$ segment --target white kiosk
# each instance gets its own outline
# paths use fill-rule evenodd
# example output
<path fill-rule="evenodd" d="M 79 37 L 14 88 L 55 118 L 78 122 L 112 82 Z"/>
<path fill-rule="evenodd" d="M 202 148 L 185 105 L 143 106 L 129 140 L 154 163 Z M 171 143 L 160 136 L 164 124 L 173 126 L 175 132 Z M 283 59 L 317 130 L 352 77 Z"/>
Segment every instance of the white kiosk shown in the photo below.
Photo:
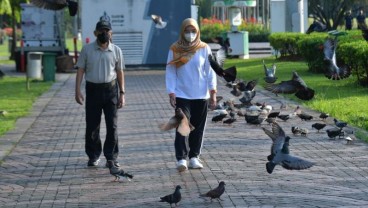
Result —
<path fill-rule="evenodd" d="M 246 31 L 238 31 L 238 26 L 241 25 L 242 21 L 241 9 L 236 6 L 232 6 L 228 8 L 230 25 L 231 25 L 231 31 L 226 34 L 229 39 L 231 51 L 230 50 L 229 55 L 237 56 L 240 58 L 245 59 L 249 59 L 249 45 L 248 32 Z"/>

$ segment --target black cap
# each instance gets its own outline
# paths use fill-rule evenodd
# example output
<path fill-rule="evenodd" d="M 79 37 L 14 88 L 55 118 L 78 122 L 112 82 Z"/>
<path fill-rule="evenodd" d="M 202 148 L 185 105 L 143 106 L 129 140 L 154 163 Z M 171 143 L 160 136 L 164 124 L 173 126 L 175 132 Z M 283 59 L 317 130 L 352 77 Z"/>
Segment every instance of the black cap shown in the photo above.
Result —
<path fill-rule="evenodd" d="M 112 30 L 110 22 L 104 20 L 100 20 L 96 25 L 96 30 L 105 29 L 107 29 Z"/>

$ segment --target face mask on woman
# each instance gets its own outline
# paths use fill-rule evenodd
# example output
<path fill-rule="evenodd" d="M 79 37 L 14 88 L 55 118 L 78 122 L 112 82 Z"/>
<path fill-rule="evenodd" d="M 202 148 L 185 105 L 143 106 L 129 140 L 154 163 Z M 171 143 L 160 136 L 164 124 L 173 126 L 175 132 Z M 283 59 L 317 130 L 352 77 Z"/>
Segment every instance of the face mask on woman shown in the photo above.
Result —
<path fill-rule="evenodd" d="M 189 42 L 193 42 L 196 38 L 197 34 L 192 32 L 187 32 L 189 33 L 184 33 L 184 35 L 185 39 Z"/>

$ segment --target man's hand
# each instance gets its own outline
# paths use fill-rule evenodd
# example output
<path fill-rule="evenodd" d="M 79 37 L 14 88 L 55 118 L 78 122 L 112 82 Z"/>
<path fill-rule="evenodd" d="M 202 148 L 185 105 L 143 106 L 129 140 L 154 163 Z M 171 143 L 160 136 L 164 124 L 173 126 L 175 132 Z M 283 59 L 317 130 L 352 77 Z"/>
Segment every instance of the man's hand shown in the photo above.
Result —
<path fill-rule="evenodd" d="M 121 107 L 125 106 L 125 95 L 124 94 L 120 94 L 118 104 L 118 109 L 123 108 Z"/>
<path fill-rule="evenodd" d="M 81 92 L 80 91 L 76 91 L 75 95 L 75 99 L 78 104 L 83 105 L 84 99 L 84 98 Z"/>

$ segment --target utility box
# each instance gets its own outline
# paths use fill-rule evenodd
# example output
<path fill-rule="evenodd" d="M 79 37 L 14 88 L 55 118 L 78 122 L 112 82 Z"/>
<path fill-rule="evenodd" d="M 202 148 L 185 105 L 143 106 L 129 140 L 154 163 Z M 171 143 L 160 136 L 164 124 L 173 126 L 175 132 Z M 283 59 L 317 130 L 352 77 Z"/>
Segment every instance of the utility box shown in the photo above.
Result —
<path fill-rule="evenodd" d="M 29 52 L 27 55 L 27 77 L 30 78 L 37 79 L 41 79 L 42 77 L 42 57 L 43 53 L 41 52 Z"/>
<path fill-rule="evenodd" d="M 229 55 L 236 56 L 237 56 L 242 59 L 249 59 L 249 36 L 247 31 L 240 31 L 236 32 L 231 32 L 227 33 L 227 36 L 229 39 L 231 51 L 230 50 Z"/>

